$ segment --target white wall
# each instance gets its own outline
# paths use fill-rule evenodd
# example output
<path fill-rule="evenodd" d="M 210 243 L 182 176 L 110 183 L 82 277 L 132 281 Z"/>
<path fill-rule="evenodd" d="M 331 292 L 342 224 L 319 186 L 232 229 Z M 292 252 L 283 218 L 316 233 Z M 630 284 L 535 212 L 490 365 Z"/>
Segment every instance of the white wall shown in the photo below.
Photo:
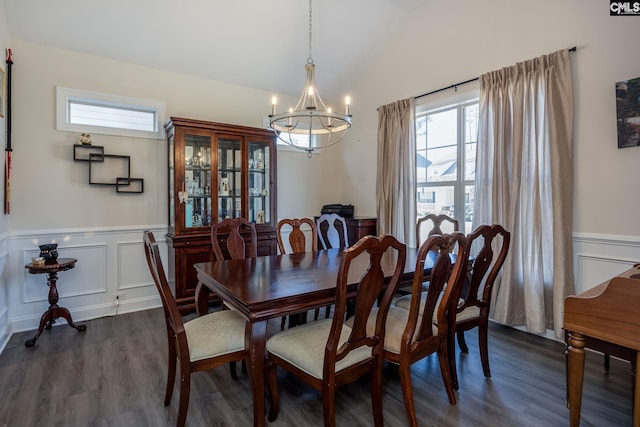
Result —
<path fill-rule="evenodd" d="M 158 240 L 163 241 L 167 225 L 167 141 L 92 134 L 93 145 L 105 146 L 105 153 L 131 156 L 131 176 L 144 178 L 144 194 L 116 194 L 112 187 L 89 186 L 87 163 L 73 162 L 73 149 L 78 133 L 55 130 L 55 101 L 56 85 L 115 95 L 156 100 L 166 103 L 167 115 L 259 127 L 270 110 L 271 93 L 64 50 L 57 49 L 13 39 L 14 63 L 12 211 L 9 217 L 0 216 L 0 237 L 8 221 L 8 264 L 5 272 L 2 253 L 4 245 L 0 245 L 0 276 L 6 301 L 0 297 L 0 320 L 13 331 L 36 329 L 41 315 L 48 306 L 46 277 L 29 275 L 23 266 L 38 253 L 37 243 L 58 241 L 60 256 L 78 258 L 76 268 L 59 274 L 60 305 L 70 308 L 75 320 L 83 320 L 116 313 L 112 303 L 114 293 L 126 292 L 126 298 L 118 309 L 118 313 L 158 306 L 159 302 L 144 260 L 141 238 L 143 229 L 155 229 Z M 334 201 L 339 194 L 338 175 L 325 173 L 332 155 L 326 152 L 308 159 L 304 153 L 279 151 L 278 156 L 278 217 L 309 216 L 319 214 L 322 205 Z"/>
<path fill-rule="evenodd" d="M 72 146 L 79 134 L 55 130 L 55 87 L 61 86 L 117 95 L 158 100 L 166 103 L 167 115 L 261 127 L 262 117 L 270 111 L 270 93 L 232 85 L 19 41 L 14 41 L 15 62 L 14 139 L 14 190 L 10 228 L 15 232 L 22 230 L 156 224 L 167 224 L 167 150 L 165 141 L 92 134 L 93 145 L 104 145 L 106 153 L 130 155 L 132 176 L 144 178 L 144 193 L 140 195 L 117 195 L 113 189 L 87 185 L 87 165 L 72 161 Z M 332 180 L 323 175 L 322 155 L 309 159 L 299 153 L 283 153 L 278 159 L 279 215 L 285 216 L 295 211 L 308 216 L 318 212 L 327 192 L 314 184 L 320 181 Z M 296 185 L 287 185 L 292 180 Z"/>
<path fill-rule="evenodd" d="M 640 201 L 638 186 L 640 182 L 640 148 L 617 149 L 614 82 L 640 76 L 640 57 L 637 53 L 637 42 L 640 38 L 640 17 L 610 17 L 606 2 L 591 0 L 543 0 L 532 2 L 504 0 L 460 0 L 454 1 L 432 0 L 416 11 L 370 66 L 352 91 L 354 104 L 359 107 L 359 114 L 354 117 L 354 127 L 346 142 L 338 148 L 343 151 L 344 198 L 352 200 L 361 211 L 375 215 L 375 180 L 377 120 L 377 107 L 407 97 L 415 96 L 541 55 L 577 45 L 577 52 L 571 54 L 574 83 L 575 112 L 574 155 L 575 170 L 574 223 L 576 262 L 577 290 L 597 284 L 580 271 L 621 271 L 629 267 L 633 260 L 639 261 L 640 231 Z M 604 270 L 598 259 L 608 259 L 614 257 Z M 592 243 L 600 239 L 602 244 L 583 244 L 585 234 Z"/>

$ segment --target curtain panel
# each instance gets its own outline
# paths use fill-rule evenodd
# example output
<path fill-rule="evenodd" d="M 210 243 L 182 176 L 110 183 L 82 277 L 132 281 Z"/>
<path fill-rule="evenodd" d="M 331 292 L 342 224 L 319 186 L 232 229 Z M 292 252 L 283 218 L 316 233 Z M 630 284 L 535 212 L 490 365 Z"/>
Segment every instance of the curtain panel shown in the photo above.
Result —
<path fill-rule="evenodd" d="M 415 98 L 409 98 L 379 107 L 378 112 L 379 118 L 377 140 L 377 170 L 376 191 L 378 232 L 392 234 L 400 241 L 411 247 L 415 247 L 416 207 L 416 153 L 415 130 Z"/>
<path fill-rule="evenodd" d="M 511 249 L 503 268 L 502 280 L 497 283 L 492 296 L 491 317 L 501 323 L 511 325 L 525 325 L 530 332 L 542 333 L 551 328 L 558 338 L 562 337 L 564 298 L 574 292 L 572 245 L 573 161 L 572 156 L 573 121 L 573 99 L 571 69 L 569 52 L 565 49 L 480 76 L 480 111 L 476 174 L 476 193 L 473 225 L 499 223 L 511 232 Z"/>

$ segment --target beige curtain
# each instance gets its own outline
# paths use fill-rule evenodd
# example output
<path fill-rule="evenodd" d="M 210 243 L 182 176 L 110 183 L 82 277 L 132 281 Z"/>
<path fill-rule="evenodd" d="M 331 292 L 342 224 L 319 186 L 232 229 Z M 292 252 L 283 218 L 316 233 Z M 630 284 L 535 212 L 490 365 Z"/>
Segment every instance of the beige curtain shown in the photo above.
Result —
<path fill-rule="evenodd" d="M 483 75 L 480 79 L 480 117 L 477 156 L 474 225 L 498 222 L 511 232 L 511 245 L 509 255 L 504 265 L 502 280 L 494 289 L 491 316 L 496 321 L 511 325 L 524 325 L 531 332 L 540 334 L 551 328 L 557 337 L 562 337 L 564 298 L 574 292 L 574 283 L 572 253 L 572 223 L 573 167 L 572 159 L 573 99 L 570 61 L 568 50 L 562 50 Z"/>
<path fill-rule="evenodd" d="M 415 111 L 415 98 L 410 98 L 379 107 L 378 112 L 379 116 L 378 129 L 378 153 L 376 189 L 378 232 L 391 234 L 409 246 L 415 247 L 416 207 L 416 174 Z"/>

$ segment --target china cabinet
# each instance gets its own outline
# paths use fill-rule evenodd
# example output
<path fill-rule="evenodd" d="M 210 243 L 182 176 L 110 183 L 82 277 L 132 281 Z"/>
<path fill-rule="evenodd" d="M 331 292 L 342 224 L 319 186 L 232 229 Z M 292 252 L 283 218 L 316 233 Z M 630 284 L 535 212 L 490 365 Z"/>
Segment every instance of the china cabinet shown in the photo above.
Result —
<path fill-rule="evenodd" d="M 276 212 L 276 153 L 274 132 L 265 129 L 172 117 L 165 124 L 168 143 L 168 157 L 169 227 L 167 237 L 169 252 L 169 269 L 175 280 L 175 296 L 181 311 L 185 313 L 194 309 L 194 296 L 197 280 L 193 263 L 213 261 L 210 238 L 210 225 L 226 218 L 242 217 L 256 224 L 258 256 L 275 254 L 277 245 L 275 232 Z"/>

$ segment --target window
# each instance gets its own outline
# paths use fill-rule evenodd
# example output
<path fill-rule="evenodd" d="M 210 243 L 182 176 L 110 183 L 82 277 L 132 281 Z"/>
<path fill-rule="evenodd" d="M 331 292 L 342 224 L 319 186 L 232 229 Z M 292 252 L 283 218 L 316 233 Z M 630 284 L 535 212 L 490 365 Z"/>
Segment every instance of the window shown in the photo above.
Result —
<path fill-rule="evenodd" d="M 281 134 L 279 138 L 277 138 L 277 145 L 279 149 L 289 149 L 297 151 L 304 152 L 300 149 L 297 149 L 286 143 L 280 138 L 282 138 L 288 141 L 290 140 L 295 146 L 300 147 L 309 147 L 309 140 L 310 136 L 306 134 Z M 319 148 L 314 149 L 314 153 L 320 152 Z M 313 142 L 316 137 L 315 136 L 311 136 Z"/>
<path fill-rule="evenodd" d="M 416 140 L 417 211 L 417 216 L 421 217 L 431 213 L 436 214 L 444 214 L 456 218 L 463 226 L 460 231 L 470 233 L 473 215 L 476 145 L 477 147 L 478 107 L 477 99 L 468 99 L 439 108 L 424 105 L 416 107 Z"/>
<path fill-rule="evenodd" d="M 161 123 L 164 118 L 164 104 L 157 101 L 139 99 L 102 94 L 66 88 L 57 87 L 57 129 L 60 130 L 135 137 L 160 139 L 164 138 Z"/>

